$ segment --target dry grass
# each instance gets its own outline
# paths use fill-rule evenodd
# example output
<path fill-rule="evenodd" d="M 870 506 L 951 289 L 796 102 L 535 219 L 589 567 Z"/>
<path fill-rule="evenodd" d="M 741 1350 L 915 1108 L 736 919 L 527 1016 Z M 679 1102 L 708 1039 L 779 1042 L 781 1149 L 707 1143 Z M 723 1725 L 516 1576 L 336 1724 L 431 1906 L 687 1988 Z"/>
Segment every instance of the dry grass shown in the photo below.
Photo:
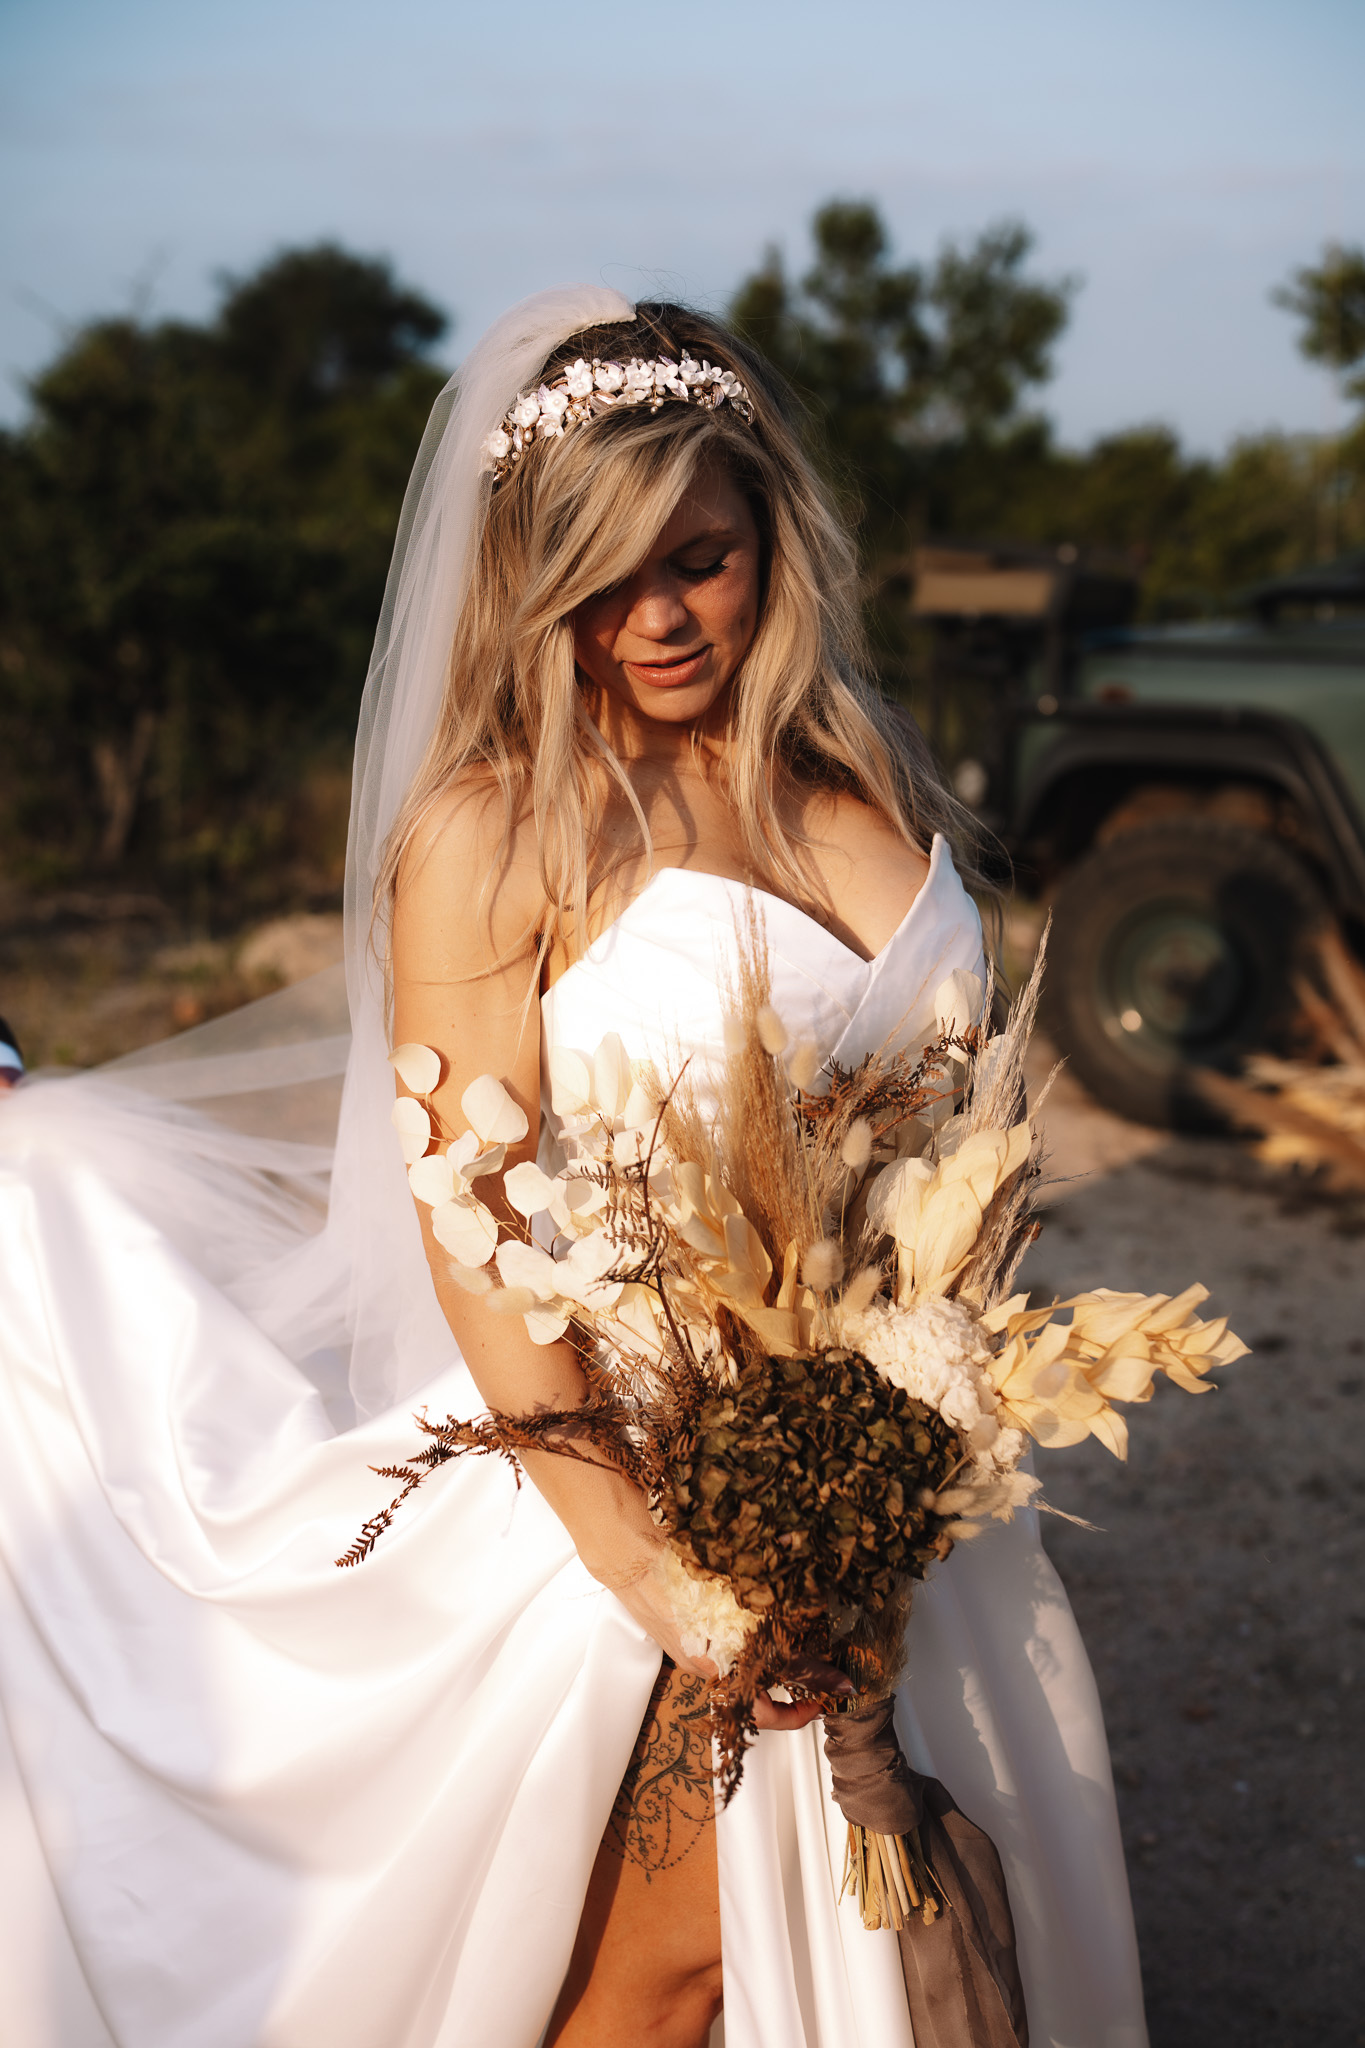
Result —
<path fill-rule="evenodd" d="M 1317 944 L 1316 983 L 1303 976 L 1297 986 L 1303 1024 L 1311 1045 L 1311 1056 L 1293 1060 L 1260 1055 L 1247 1060 L 1244 1080 L 1203 1072 L 1196 1077 L 1207 1098 L 1236 1125 L 1263 1133 L 1257 1152 L 1269 1164 L 1317 1171 L 1335 1189 L 1365 1188 L 1365 973 L 1335 929 L 1326 932 Z"/>

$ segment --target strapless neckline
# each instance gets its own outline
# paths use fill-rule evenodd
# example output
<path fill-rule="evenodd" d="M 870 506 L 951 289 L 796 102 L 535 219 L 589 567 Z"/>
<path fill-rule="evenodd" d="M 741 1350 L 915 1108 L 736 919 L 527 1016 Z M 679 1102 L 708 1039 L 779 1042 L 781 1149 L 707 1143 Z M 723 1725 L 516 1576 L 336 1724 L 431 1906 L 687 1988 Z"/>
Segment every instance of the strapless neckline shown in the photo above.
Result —
<path fill-rule="evenodd" d="M 661 868 L 546 991 L 542 1003 L 582 968 L 593 966 L 610 948 L 617 935 L 661 893 L 705 895 L 710 889 L 729 896 L 736 910 L 746 898 L 757 898 L 763 906 L 765 918 L 772 912 L 815 935 L 818 941 L 869 976 L 879 969 L 916 919 L 923 906 L 935 896 L 944 870 L 956 885 L 956 878 L 946 841 L 936 833 L 931 848 L 928 872 L 895 931 L 874 955 L 866 957 L 793 902 L 759 886 L 706 870 L 677 867 Z"/>

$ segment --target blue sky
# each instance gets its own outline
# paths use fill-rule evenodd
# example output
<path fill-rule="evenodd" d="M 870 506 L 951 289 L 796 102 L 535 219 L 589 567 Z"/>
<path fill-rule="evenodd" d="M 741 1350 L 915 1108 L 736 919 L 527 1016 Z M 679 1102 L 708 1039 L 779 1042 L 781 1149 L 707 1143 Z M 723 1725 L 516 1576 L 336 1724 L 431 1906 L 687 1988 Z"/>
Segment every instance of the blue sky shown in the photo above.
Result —
<path fill-rule="evenodd" d="M 874 0 L 633 4 L 524 0 L 515 8 L 441 0 L 0 0 L 0 417 L 22 412 L 22 380 L 82 318 L 135 305 L 197 316 L 213 304 L 215 272 L 248 270 L 278 246 L 330 236 L 394 258 L 403 274 L 456 314 L 453 358 L 510 299 L 577 276 L 680 294 L 716 308 L 774 239 L 799 266 L 810 212 L 830 194 L 876 198 L 903 253 L 924 255 L 1004 214 L 1022 215 L 1038 233 L 1037 269 L 1083 279 L 1046 405 L 1072 441 L 1133 421 L 1164 420 L 1201 448 L 1265 426 L 1329 429 L 1341 415 L 1331 381 L 1297 357 L 1291 321 L 1267 302 L 1272 286 L 1331 237 L 1365 241 L 1365 12 L 1363 0 L 1030 0 Z"/>

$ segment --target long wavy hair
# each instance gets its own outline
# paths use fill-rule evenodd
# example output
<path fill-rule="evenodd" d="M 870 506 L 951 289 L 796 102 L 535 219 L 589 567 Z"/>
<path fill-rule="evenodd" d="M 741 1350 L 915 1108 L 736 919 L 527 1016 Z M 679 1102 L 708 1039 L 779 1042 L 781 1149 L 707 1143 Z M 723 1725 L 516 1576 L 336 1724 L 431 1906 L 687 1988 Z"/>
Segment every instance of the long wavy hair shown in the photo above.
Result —
<path fill-rule="evenodd" d="M 755 412 L 748 425 L 726 405 L 711 411 L 673 401 L 657 410 L 618 406 L 559 439 L 536 443 L 488 496 L 469 589 L 454 634 L 443 701 L 428 748 L 386 845 L 375 908 L 386 919 L 404 856 L 441 799 L 473 774 L 502 793 L 505 856 L 515 823 L 531 810 L 546 904 L 536 929 L 542 956 L 565 929 L 586 934 L 589 897 L 603 878 L 599 833 L 614 787 L 634 814 L 646 860 L 652 853 L 647 822 L 623 765 L 590 717 L 574 662 L 573 614 L 578 605 L 632 575 L 703 465 L 721 463 L 750 500 L 761 538 L 762 592 L 755 636 L 729 688 L 723 768 L 753 880 L 799 902 L 811 895 L 811 870 L 789 797 L 811 783 L 856 794 L 921 852 L 943 832 L 969 885 L 994 894 L 980 874 L 976 823 L 944 788 L 917 728 L 872 682 L 862 624 L 855 547 L 802 446 L 799 409 L 771 366 L 713 320 L 678 305 L 641 303 L 633 321 L 586 329 L 554 349 L 541 374 L 547 380 L 576 360 L 702 356 L 742 378 Z"/>

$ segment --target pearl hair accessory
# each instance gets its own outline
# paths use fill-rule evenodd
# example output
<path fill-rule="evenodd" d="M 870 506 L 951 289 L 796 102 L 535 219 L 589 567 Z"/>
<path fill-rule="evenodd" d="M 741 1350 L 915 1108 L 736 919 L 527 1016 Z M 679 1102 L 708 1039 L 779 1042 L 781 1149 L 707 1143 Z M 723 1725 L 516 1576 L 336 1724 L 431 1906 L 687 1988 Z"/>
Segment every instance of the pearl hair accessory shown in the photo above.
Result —
<path fill-rule="evenodd" d="M 501 423 L 484 441 L 482 471 L 492 474 L 495 485 L 510 472 L 534 440 L 558 438 L 587 419 L 618 404 L 647 406 L 656 412 L 667 399 L 678 400 L 713 410 L 727 402 L 749 424 L 755 412 L 744 385 L 732 372 L 684 355 L 681 361 L 633 359 L 625 363 L 579 359 L 551 381 L 518 396 Z"/>

